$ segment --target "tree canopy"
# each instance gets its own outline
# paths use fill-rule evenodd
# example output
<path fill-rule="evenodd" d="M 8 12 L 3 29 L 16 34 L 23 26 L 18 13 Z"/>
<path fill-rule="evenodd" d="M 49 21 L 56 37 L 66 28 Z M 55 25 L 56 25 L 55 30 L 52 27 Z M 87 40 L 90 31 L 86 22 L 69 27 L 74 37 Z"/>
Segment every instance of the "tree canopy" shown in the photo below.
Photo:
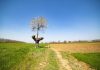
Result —
<path fill-rule="evenodd" d="M 32 23 L 31 24 L 33 32 L 34 31 L 38 30 L 42 30 L 42 29 L 47 27 L 47 22 L 45 18 L 41 16 L 37 17 L 36 17 L 32 19 Z"/>

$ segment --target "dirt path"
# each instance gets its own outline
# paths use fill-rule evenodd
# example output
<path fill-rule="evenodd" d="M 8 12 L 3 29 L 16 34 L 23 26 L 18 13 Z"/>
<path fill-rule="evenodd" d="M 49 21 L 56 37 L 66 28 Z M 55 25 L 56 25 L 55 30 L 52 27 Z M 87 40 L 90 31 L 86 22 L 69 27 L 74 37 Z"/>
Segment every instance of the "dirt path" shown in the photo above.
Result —
<path fill-rule="evenodd" d="M 57 49 L 53 48 L 51 48 L 56 54 L 61 66 L 59 67 L 63 67 L 59 70 L 63 70 L 64 69 L 65 70 L 96 70 L 91 68 L 89 68 L 91 67 L 87 64 L 83 62 L 79 61 L 71 55 L 69 54 L 68 53 L 68 58 L 66 59 L 63 58 L 61 54 Z M 62 69 L 62 68 L 63 68 L 63 69 Z"/>
<path fill-rule="evenodd" d="M 61 57 L 63 56 L 59 53 L 61 52 L 59 52 L 53 48 L 51 48 L 56 54 L 58 59 L 60 62 L 62 67 L 67 70 L 72 70 L 72 68 L 71 68 L 67 59 L 66 60 Z"/>

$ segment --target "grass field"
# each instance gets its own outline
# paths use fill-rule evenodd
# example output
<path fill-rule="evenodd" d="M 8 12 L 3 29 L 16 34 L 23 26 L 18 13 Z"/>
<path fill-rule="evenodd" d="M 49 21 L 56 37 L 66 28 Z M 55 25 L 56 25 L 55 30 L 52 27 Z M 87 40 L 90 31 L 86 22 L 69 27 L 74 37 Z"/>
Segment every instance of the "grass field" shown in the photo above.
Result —
<path fill-rule="evenodd" d="M 15 65 L 16 65 L 25 58 L 25 57 L 31 49 L 29 49 L 33 47 L 32 46 L 31 44 L 21 43 L 0 43 L 0 70 L 9 70 Z"/>
<path fill-rule="evenodd" d="M 78 59 L 78 60 L 83 61 L 91 65 L 91 67 L 95 68 L 96 70 L 100 70 L 100 53 L 73 53 L 72 55 Z"/>
<path fill-rule="evenodd" d="M 75 61 L 74 61 L 73 57 L 69 57 L 68 59 L 68 56 L 74 56 L 74 58 L 76 58 L 80 61 L 82 61 L 88 64 L 93 68 L 97 69 L 98 70 L 100 69 L 99 64 L 100 66 L 100 43 L 77 43 L 61 44 L 52 44 L 48 45 L 51 47 L 49 48 L 48 49 L 47 44 L 40 44 L 40 48 L 35 48 L 35 45 L 34 44 L 26 43 L 0 43 L 0 70 L 63 70 L 66 68 L 62 67 L 61 66 L 61 61 L 63 65 L 67 63 L 64 63 L 63 58 L 65 59 L 69 61 L 68 65 L 72 67 L 73 70 L 81 70 L 79 69 L 85 70 L 89 70 L 87 69 L 82 69 L 82 67 L 75 68 L 76 67 L 78 66 L 72 65 L 76 63 L 80 66 L 80 64 Z M 61 53 L 61 55 L 59 54 L 57 55 L 52 49 L 49 49 L 51 48 L 55 49 L 57 52 Z M 59 55 L 60 56 L 62 56 L 62 58 L 61 57 L 59 57 L 60 58 L 62 59 L 57 60 Z M 82 66 L 84 67 L 86 66 Z"/>
<path fill-rule="evenodd" d="M 57 70 L 59 69 L 58 62 L 56 58 L 56 56 L 53 51 L 47 48 L 35 48 L 33 44 L 23 43 L 0 43 L 0 70 L 49 70 L 49 69 L 53 70 Z M 39 44 L 42 46 L 47 46 L 44 44 Z"/>

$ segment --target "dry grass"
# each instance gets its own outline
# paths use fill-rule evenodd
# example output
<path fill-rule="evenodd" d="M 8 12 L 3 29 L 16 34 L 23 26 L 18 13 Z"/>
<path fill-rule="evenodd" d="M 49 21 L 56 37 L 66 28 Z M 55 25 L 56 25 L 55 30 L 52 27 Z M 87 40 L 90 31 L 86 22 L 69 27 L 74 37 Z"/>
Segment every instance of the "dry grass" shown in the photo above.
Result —
<path fill-rule="evenodd" d="M 61 44 L 50 44 L 51 49 L 52 47 L 58 50 L 59 51 L 64 51 L 74 53 L 79 53 L 77 52 L 81 53 L 79 52 L 85 53 L 98 52 L 100 52 L 100 42 L 96 42 L 98 43 L 75 43 Z"/>

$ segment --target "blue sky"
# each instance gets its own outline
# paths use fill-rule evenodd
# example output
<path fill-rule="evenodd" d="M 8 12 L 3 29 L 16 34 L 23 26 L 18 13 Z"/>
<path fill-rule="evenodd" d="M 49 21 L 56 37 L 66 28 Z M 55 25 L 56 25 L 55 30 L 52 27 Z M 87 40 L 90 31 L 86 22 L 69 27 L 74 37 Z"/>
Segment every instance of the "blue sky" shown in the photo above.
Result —
<path fill-rule="evenodd" d="M 48 26 L 46 30 L 40 32 L 40 36 L 43 36 L 44 38 L 43 42 L 56 41 L 61 40 L 59 41 L 68 40 L 85 40 L 100 39 L 100 1 L 98 0 L 0 0 L 0 37 L 3 38 L 11 39 L 28 42 L 33 42 L 33 40 L 31 38 L 32 35 L 36 33 L 34 32 L 33 32 L 30 26 L 30 23 L 33 17 L 42 16 L 43 16 L 47 19 L 48 23 Z"/>

